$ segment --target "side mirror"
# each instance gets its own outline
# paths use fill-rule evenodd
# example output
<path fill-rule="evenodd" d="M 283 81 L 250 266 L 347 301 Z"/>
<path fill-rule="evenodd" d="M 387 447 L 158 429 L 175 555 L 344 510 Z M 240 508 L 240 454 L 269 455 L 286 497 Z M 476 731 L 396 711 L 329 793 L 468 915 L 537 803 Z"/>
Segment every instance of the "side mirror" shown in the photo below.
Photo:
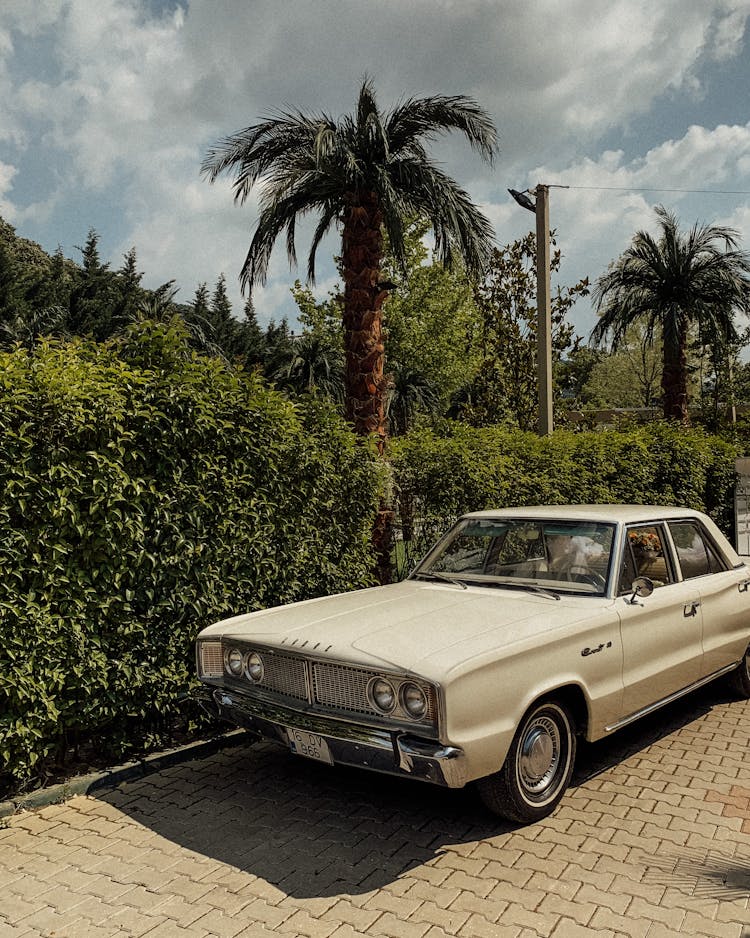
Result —
<path fill-rule="evenodd" d="M 633 592 L 631 597 L 626 601 L 631 604 L 636 604 L 636 598 L 647 598 L 654 592 L 654 583 L 649 577 L 641 576 L 634 579 L 631 585 Z"/>

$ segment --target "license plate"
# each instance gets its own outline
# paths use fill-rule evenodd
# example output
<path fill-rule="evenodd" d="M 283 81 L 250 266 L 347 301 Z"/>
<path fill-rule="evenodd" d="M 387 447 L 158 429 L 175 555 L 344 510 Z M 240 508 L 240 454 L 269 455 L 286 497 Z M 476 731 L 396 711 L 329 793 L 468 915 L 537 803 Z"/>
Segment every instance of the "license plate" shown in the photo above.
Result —
<path fill-rule="evenodd" d="M 322 736 L 293 728 L 286 728 L 291 751 L 302 756 L 333 765 L 333 761 L 326 741 Z"/>

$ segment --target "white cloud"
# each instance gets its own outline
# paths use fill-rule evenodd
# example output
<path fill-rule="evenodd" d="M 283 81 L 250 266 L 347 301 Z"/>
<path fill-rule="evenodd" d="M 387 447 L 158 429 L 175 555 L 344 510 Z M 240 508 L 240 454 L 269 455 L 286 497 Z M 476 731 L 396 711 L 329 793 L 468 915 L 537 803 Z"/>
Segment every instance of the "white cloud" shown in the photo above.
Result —
<path fill-rule="evenodd" d="M 12 202 L 7 198 L 7 194 L 13 189 L 12 181 L 17 172 L 17 167 L 0 162 L 0 216 L 12 223 L 16 217 L 16 209 Z"/>
<path fill-rule="evenodd" d="M 750 196 L 738 193 L 750 191 L 750 128 L 749 124 L 732 126 L 721 125 L 712 130 L 693 126 L 679 140 L 670 140 L 627 162 L 620 151 L 606 151 L 596 159 L 586 158 L 563 167 L 541 166 L 529 174 L 528 185 L 538 182 L 569 184 L 571 189 L 551 189 L 551 224 L 557 231 L 565 262 L 562 280 L 567 283 L 586 275 L 595 280 L 626 247 L 637 229 L 656 230 L 654 204 L 662 203 L 674 210 L 683 228 L 689 228 L 695 221 L 729 225 L 738 229 L 747 243 L 750 239 Z M 498 208 L 494 214 L 501 240 L 511 240 L 508 234 L 513 224 L 518 225 L 518 211 L 510 215 Z M 588 309 L 579 307 L 573 317 L 581 331 L 588 331 L 595 321 Z"/>
<path fill-rule="evenodd" d="M 646 112 L 667 90 L 701 89 L 701 64 L 737 56 L 750 7 L 750 0 L 616 0 L 593 7 L 589 0 L 552 3 L 541 0 L 383 0 L 373 5 L 351 0 L 293 3 L 289 0 L 197 0 L 157 18 L 141 0 L 4 0 L 0 9 L 0 138 L 17 148 L 6 164 L 19 168 L 16 177 L 0 177 L 0 213 L 37 221 L 74 200 L 92 205 L 89 223 L 97 226 L 97 212 L 117 212 L 119 227 L 114 263 L 133 243 L 153 285 L 175 276 L 186 302 L 197 284 L 225 271 L 236 309 L 241 302 L 236 281 L 250 238 L 254 204 L 235 208 L 227 182 L 212 187 L 198 177 L 200 161 L 209 144 L 263 116 L 270 108 L 288 105 L 340 114 L 351 108 L 363 72 L 373 74 L 384 107 L 406 93 L 468 93 L 492 113 L 500 129 L 502 153 L 495 170 L 488 173 L 459 138 L 437 148 L 449 171 L 486 207 L 503 242 L 529 230 L 506 197 L 505 185 L 519 185 L 533 166 L 526 183 L 562 181 L 577 185 L 710 188 L 748 173 L 748 126 L 697 127 L 630 160 L 619 151 L 599 152 L 600 136 Z M 634 229 L 651 221 L 650 194 L 555 189 L 551 207 L 570 271 L 596 275 L 625 244 Z M 272 260 L 268 286 L 255 297 L 259 314 L 276 315 L 288 304 L 289 272 L 281 243 Z M 17 182 L 15 206 L 6 196 L 13 179 Z M 39 47 L 37 68 L 28 67 L 36 43 Z M 323 267 L 326 245 L 320 251 L 322 279 L 331 273 Z M 32 195 L 20 202 L 21 180 Z M 26 173 L 39 173 L 36 187 Z"/>

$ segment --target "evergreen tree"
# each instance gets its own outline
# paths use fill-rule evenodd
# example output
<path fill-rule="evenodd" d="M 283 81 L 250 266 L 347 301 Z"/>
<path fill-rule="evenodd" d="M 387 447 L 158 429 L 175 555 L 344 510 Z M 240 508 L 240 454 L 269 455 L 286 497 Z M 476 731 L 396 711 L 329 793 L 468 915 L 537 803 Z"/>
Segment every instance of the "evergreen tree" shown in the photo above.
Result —
<path fill-rule="evenodd" d="M 289 359 L 292 353 L 291 347 L 293 342 L 293 338 L 289 330 L 288 321 L 285 316 L 277 326 L 275 320 L 270 321 L 264 336 L 265 353 L 264 368 L 265 373 L 271 376 L 277 373 Z"/>
<path fill-rule="evenodd" d="M 117 272 L 116 281 L 118 295 L 114 310 L 114 318 L 119 323 L 132 322 L 144 298 L 145 292 L 141 286 L 141 281 L 144 274 L 137 269 L 136 250 L 134 246 L 123 257 L 123 264 Z"/>
<path fill-rule="evenodd" d="M 82 266 L 75 277 L 69 303 L 69 327 L 72 333 L 79 335 L 89 335 L 99 340 L 109 337 L 114 331 L 117 298 L 108 264 L 101 263 L 98 247 L 99 235 L 91 228 L 84 247 L 78 247 L 82 254 Z"/>
<path fill-rule="evenodd" d="M 245 368 L 252 368 L 258 365 L 262 365 L 266 357 L 266 346 L 264 336 L 260 328 L 252 298 L 247 299 L 244 309 L 244 320 L 242 324 L 243 330 L 245 353 Z"/>
<path fill-rule="evenodd" d="M 202 319 L 206 320 L 210 314 L 209 295 L 206 282 L 202 282 L 197 288 L 191 306 L 191 314 Z"/>
<path fill-rule="evenodd" d="M 30 282 L 26 290 L 26 296 L 29 306 L 38 313 L 42 313 L 50 307 L 61 308 L 68 310 L 72 284 L 66 261 L 63 255 L 61 247 L 58 246 L 57 250 L 50 260 L 49 268 L 45 269 L 36 268 L 31 274 Z"/>
<path fill-rule="evenodd" d="M 29 312 L 29 307 L 25 294 L 25 282 L 21 271 L 12 254 L 5 244 L 0 241 L 0 323 L 12 323 L 24 318 Z"/>

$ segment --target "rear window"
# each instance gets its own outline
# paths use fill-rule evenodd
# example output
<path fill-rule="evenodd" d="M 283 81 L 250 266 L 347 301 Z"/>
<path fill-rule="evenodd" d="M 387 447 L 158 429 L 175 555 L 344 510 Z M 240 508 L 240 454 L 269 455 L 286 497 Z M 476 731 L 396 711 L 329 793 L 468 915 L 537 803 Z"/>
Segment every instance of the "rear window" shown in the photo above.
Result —
<path fill-rule="evenodd" d="M 726 568 L 716 549 L 699 523 L 693 520 L 676 521 L 668 524 L 671 535 L 674 542 L 678 561 L 684 579 L 689 579 L 720 572 Z"/>

